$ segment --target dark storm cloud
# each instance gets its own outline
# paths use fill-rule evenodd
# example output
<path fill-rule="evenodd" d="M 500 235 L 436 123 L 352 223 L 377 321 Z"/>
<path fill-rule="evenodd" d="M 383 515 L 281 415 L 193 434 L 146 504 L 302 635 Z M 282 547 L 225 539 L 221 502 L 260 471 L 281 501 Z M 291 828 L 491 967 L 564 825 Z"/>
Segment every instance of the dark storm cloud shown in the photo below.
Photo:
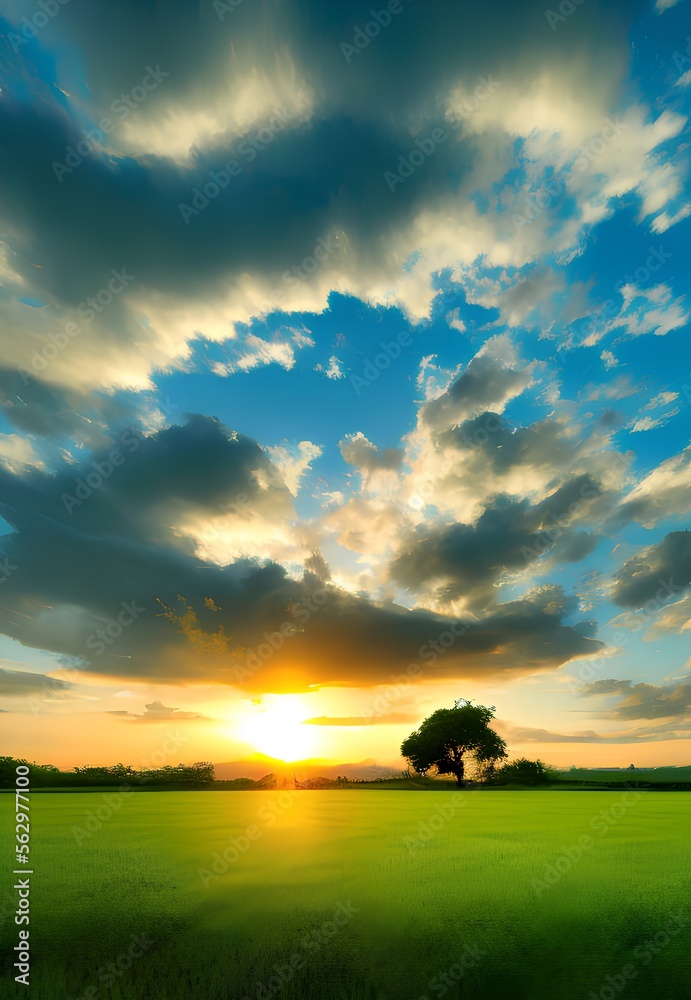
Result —
<path fill-rule="evenodd" d="M 473 418 L 464 421 L 459 425 L 440 432 L 435 437 L 435 443 L 441 448 L 454 446 L 464 450 L 470 449 L 485 456 L 491 464 L 491 470 L 501 477 L 516 467 L 557 469 L 569 467 L 579 454 L 579 444 L 563 421 L 550 418 L 527 425 L 515 427 L 501 415 L 491 411 L 486 411 Z"/>
<path fill-rule="evenodd" d="M 96 535 L 115 540 L 127 538 L 148 541 L 159 536 L 173 542 L 176 516 L 184 511 L 221 516 L 222 505 L 239 501 L 245 508 L 267 506 L 276 517 L 292 512 L 291 497 L 274 467 L 260 447 L 249 438 L 229 432 L 214 418 L 194 416 L 183 426 L 174 425 L 149 437 L 134 428 L 127 429 L 81 465 L 64 464 L 53 477 L 37 470 L 20 478 L 0 469 L 0 513 L 19 530 L 39 516 L 38 532 L 54 529 L 77 542 Z M 265 476 L 268 485 L 266 490 L 258 485 L 257 474 Z"/>
<path fill-rule="evenodd" d="M 664 603 L 674 594 L 679 594 L 691 584 L 691 534 L 688 530 L 669 533 L 661 542 L 644 549 L 626 561 L 614 575 L 614 586 L 611 598 L 622 607 L 641 608 L 649 599 Z"/>
<path fill-rule="evenodd" d="M 51 678 L 44 674 L 25 671 L 17 671 L 0 668 L 0 696 L 23 696 L 30 695 L 40 692 L 45 693 L 47 688 L 57 692 L 65 692 L 72 688 L 71 683 Z"/>
<path fill-rule="evenodd" d="M 102 447 L 107 444 L 107 428 L 137 419 L 137 411 L 133 402 L 123 398 L 96 394 L 49 385 L 33 377 L 23 377 L 18 371 L 0 367 L 0 409 L 7 419 L 19 430 L 27 434 L 54 438 L 63 437 L 70 439 L 77 438 L 92 448 Z"/>
<path fill-rule="evenodd" d="M 375 603 L 327 584 L 307 570 L 301 580 L 291 579 L 277 563 L 239 560 L 225 567 L 200 561 L 176 532 L 177 517 L 190 513 L 212 516 L 223 503 L 233 504 L 241 488 L 252 500 L 242 510 L 267 510 L 269 517 L 286 512 L 287 492 L 260 448 L 250 440 L 230 433 L 213 419 L 196 417 L 183 427 L 174 427 L 138 441 L 138 445 L 70 515 L 62 498 L 95 467 L 87 462 L 53 476 L 35 471 L 22 476 L 0 470 L 0 488 L 6 503 L 1 512 L 15 531 L 4 538 L 6 553 L 16 568 L 3 585 L 4 632 L 23 643 L 89 662 L 89 670 L 107 675 L 175 681 L 204 680 L 238 683 L 237 665 L 251 662 L 241 682 L 259 690 L 301 690 L 312 684 L 379 685 L 414 661 L 424 677 L 481 676 L 552 668 L 578 656 L 594 655 L 601 647 L 587 624 L 574 628 L 562 624 L 577 611 L 575 599 L 565 597 L 557 587 L 537 590 L 461 627 L 444 616 Z M 192 608 L 199 621 L 169 621 L 159 600 L 168 608 Z M 242 645 L 258 656 L 232 655 Z"/>
<path fill-rule="evenodd" d="M 686 717 L 691 715 L 691 679 L 663 686 L 647 683 L 634 683 L 630 680 L 603 679 L 586 686 L 583 694 L 599 696 L 616 696 L 616 700 L 608 709 L 608 715 L 623 719 L 652 719 L 674 717 Z"/>
<path fill-rule="evenodd" d="M 534 364 L 522 368 L 515 363 L 501 361 L 492 353 L 482 351 L 475 355 L 466 368 L 439 397 L 426 403 L 421 412 L 421 421 L 433 428 L 446 429 L 478 415 L 493 405 L 502 403 L 523 391 L 531 383 Z"/>
<path fill-rule="evenodd" d="M 599 495 L 598 485 L 589 475 L 583 475 L 568 482 L 540 503 L 532 505 L 526 500 L 515 500 L 505 496 L 494 497 L 474 524 L 459 523 L 437 527 L 421 527 L 391 564 L 390 574 L 395 581 L 416 593 L 439 585 L 438 595 L 448 600 L 464 597 L 475 608 L 488 606 L 496 600 L 496 586 L 503 574 L 519 572 L 548 551 L 562 562 L 576 562 L 591 553 L 598 539 L 588 532 L 571 530 L 568 523 L 576 515 L 583 516 L 591 500 Z"/>

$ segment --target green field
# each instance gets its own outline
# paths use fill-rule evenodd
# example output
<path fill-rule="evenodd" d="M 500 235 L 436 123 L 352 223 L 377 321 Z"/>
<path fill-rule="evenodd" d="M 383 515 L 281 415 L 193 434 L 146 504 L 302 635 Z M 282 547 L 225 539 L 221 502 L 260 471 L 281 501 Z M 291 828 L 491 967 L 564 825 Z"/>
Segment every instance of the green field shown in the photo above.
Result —
<path fill-rule="evenodd" d="M 42 794 L 32 798 L 31 987 L 11 983 L 1 994 L 40 1000 L 141 1000 L 251 1000 L 333 998 L 388 1000 L 448 997 L 554 1000 L 618 996 L 622 980 L 625 999 L 677 1000 L 688 997 L 691 966 L 691 799 L 687 794 L 590 792 L 565 795 L 549 791 L 453 792 L 338 791 L 134 794 L 78 845 L 72 827 L 86 828 L 86 814 L 104 807 L 104 793 Z M 17 942 L 10 888 L 14 861 L 9 837 L 5 837 L 1 937 L 5 956 Z M 0 795 L 2 830 L 11 829 L 13 798 Z M 212 879 L 213 857 L 227 850 L 227 860 Z M 682 917 L 672 928 L 670 912 Z"/>

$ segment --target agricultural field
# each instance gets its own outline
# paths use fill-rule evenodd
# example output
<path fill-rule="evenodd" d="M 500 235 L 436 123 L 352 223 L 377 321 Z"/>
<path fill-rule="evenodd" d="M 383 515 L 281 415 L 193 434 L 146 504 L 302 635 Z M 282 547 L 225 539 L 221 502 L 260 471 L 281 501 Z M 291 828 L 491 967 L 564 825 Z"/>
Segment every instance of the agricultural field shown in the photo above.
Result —
<path fill-rule="evenodd" d="M 385 1000 L 460 997 L 476 1000 L 574 1000 L 623 996 L 628 1000 L 681 1000 L 688 997 L 691 962 L 691 799 L 684 793 L 587 791 L 566 795 L 548 791 L 431 791 L 423 793 L 273 791 L 224 794 L 140 792 L 118 802 L 107 792 L 36 794 L 32 799 L 31 1000 L 272 1000 Z M 5 878 L 0 903 L 2 946 L 10 953 L 17 940 L 10 881 Z M 0 795 L 1 821 L 9 827 L 13 798 Z M 10 982 L 2 996 L 27 996 L 22 986 Z"/>

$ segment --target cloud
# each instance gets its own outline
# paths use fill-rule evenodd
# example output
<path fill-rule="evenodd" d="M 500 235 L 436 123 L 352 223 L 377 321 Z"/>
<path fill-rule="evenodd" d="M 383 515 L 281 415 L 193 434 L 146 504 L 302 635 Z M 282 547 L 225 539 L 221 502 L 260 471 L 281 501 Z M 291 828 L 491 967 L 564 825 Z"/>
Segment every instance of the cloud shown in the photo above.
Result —
<path fill-rule="evenodd" d="M 419 720 L 419 714 L 398 712 L 400 713 L 389 713 L 377 716 L 331 717 L 322 716 L 304 720 L 304 724 L 334 727 L 358 727 L 375 725 L 416 724 Z"/>
<path fill-rule="evenodd" d="M 664 426 L 668 423 L 670 419 L 679 413 L 679 407 L 672 410 L 655 418 L 647 416 L 636 419 L 630 426 L 631 432 L 641 432 L 650 430 Z"/>
<path fill-rule="evenodd" d="M 0 463 L 13 472 L 18 472 L 29 467 L 42 467 L 42 461 L 36 453 L 29 439 L 16 434 L 0 434 Z"/>
<path fill-rule="evenodd" d="M 661 609 L 648 630 L 644 635 L 644 639 L 651 641 L 667 634 L 680 634 L 691 630 L 691 594 L 677 601 L 667 605 Z"/>
<path fill-rule="evenodd" d="M 460 423 L 489 409 L 501 413 L 507 402 L 524 391 L 533 382 L 538 363 L 533 362 L 521 368 L 515 349 L 506 335 L 499 335 L 486 342 L 461 374 L 455 379 L 444 393 L 425 404 L 421 411 L 421 422 L 436 429 Z"/>
<path fill-rule="evenodd" d="M 466 325 L 460 316 L 460 309 L 456 308 L 448 312 L 445 319 L 450 328 L 462 333 L 466 332 Z"/>
<path fill-rule="evenodd" d="M 0 668 L 0 696 L 7 697 L 17 697 L 30 696 L 40 692 L 44 693 L 48 690 L 55 692 L 67 692 L 73 688 L 73 684 L 39 673 L 12 669 Z"/>
<path fill-rule="evenodd" d="M 323 449 L 320 445 L 316 445 L 309 441 L 303 441 L 293 445 L 270 446 L 265 449 L 271 457 L 274 464 L 280 471 L 288 489 L 293 496 L 297 496 L 300 489 L 301 481 L 310 468 L 313 461 L 322 455 Z"/>
<path fill-rule="evenodd" d="M 644 406 L 644 410 L 650 410 L 669 405 L 680 397 L 678 392 L 662 391 L 654 397 Z"/>
<path fill-rule="evenodd" d="M 164 705 L 159 700 L 146 705 L 144 714 L 138 714 L 122 711 L 110 711 L 106 714 L 115 715 L 125 719 L 147 724 L 152 723 L 182 722 L 187 721 L 203 720 L 207 717 L 191 712 L 182 711 L 177 708 L 171 708 Z"/>
<path fill-rule="evenodd" d="M 365 472 L 384 471 L 398 471 L 403 458 L 403 451 L 395 448 L 385 449 L 380 449 L 370 442 L 361 431 L 347 436 L 339 444 L 342 456 L 347 463 Z"/>
<path fill-rule="evenodd" d="M 606 12 L 585 11 L 543 45 L 544 7 L 536 0 L 517 6 L 506 0 L 490 11 L 478 0 L 460 9 L 408 8 L 387 38 L 350 66 L 339 47 L 370 14 L 366 4 L 325 9 L 313 19 L 296 0 L 248 5 L 229 28 L 213 11 L 172 2 L 162 23 L 157 10 L 94 0 L 94 22 L 69 8 L 43 28 L 35 45 L 8 57 L 0 113 L 6 157 L 0 174 L 3 215 L 3 352 L 8 370 L 24 365 L 45 387 L 147 391 L 155 375 L 199 365 L 199 344 L 220 350 L 207 361 L 215 373 L 236 377 L 270 363 L 292 369 L 302 344 L 283 331 L 272 338 L 246 324 L 274 310 L 322 312 L 333 289 L 376 303 L 396 303 L 416 321 L 429 315 L 440 270 L 451 267 L 455 278 L 482 259 L 485 268 L 523 268 L 547 254 L 576 252 L 585 232 L 629 192 L 639 200 L 644 218 L 679 218 L 677 171 L 661 155 L 680 135 L 684 119 L 667 111 L 651 122 L 646 107 L 627 108 L 622 138 L 609 144 L 593 172 L 567 175 L 573 213 L 545 211 L 534 224 L 516 233 L 507 207 L 556 168 L 566 169 L 619 108 L 628 65 L 630 24 L 644 8 L 642 2 L 613 4 Z M 510 323 L 529 318 L 557 278 L 540 268 L 508 290 L 502 308 Z M 388 192 L 383 177 L 418 140 L 439 127 L 450 137 L 396 192 Z M 54 169 L 104 115 L 116 118 L 115 127 L 58 181 Z M 154 57 L 165 76 L 143 103 L 122 117 L 111 106 L 140 83 Z M 467 403 L 496 409 L 520 387 L 505 371 L 494 398 L 475 397 L 469 376 L 458 391 Z M 110 280 L 114 268 L 134 276 L 104 307 L 85 313 Z M 461 104 L 483 76 L 498 83 L 470 118 Z M 212 177 L 234 160 L 240 167 L 219 192 Z M 58 57 L 66 45 L 83 54 L 79 67 Z M 45 352 L 67 336 L 67 345 L 48 362 Z M 109 53 L 95 58 L 103 31 L 109 39 Z M 185 220 L 179 207 L 200 204 Z M 79 332 L 65 335 L 65 323 L 75 323 Z M 425 54 L 411 64 L 411 47 Z M 344 370 L 332 358 L 326 371 Z"/>
<path fill-rule="evenodd" d="M 340 545 L 365 557 L 380 556 L 388 552 L 399 541 L 401 533 L 410 528 L 406 519 L 395 504 L 374 499 L 360 498 L 350 498 L 324 517 L 322 524 L 325 531 L 334 532 Z"/>
<path fill-rule="evenodd" d="M 663 461 L 638 483 L 623 500 L 618 516 L 622 521 L 635 520 L 649 528 L 668 517 L 684 517 L 691 509 L 691 444 L 681 452 Z"/>
<path fill-rule="evenodd" d="M 683 296 L 676 296 L 668 284 L 658 284 L 647 288 L 639 287 L 634 282 L 623 285 L 620 291 L 622 301 L 618 311 L 612 318 L 604 318 L 604 307 L 576 330 L 571 332 L 565 342 L 565 347 L 592 347 L 611 334 L 617 334 L 611 345 L 616 346 L 630 339 L 646 335 L 664 336 L 687 325 L 690 317 Z"/>
<path fill-rule="evenodd" d="M 616 718 L 635 720 L 684 717 L 691 721 L 691 680 L 684 680 L 663 686 L 649 683 L 634 683 L 630 680 L 602 679 L 587 686 L 584 693 L 590 696 L 614 696 L 615 700 L 608 706 L 608 714 Z"/>
<path fill-rule="evenodd" d="M 335 356 L 330 356 L 328 367 L 325 367 L 319 363 L 316 365 L 314 370 L 323 373 L 328 379 L 337 380 L 345 378 L 344 363 Z"/>
<path fill-rule="evenodd" d="M 649 601 L 664 603 L 673 595 L 679 595 L 691 582 L 691 533 L 687 530 L 668 533 L 661 542 L 642 549 L 626 561 L 622 567 L 613 574 L 613 584 L 611 598 L 617 605 L 639 609 Z"/>
<path fill-rule="evenodd" d="M 315 576 L 313 550 L 302 549 L 302 578 L 271 559 L 224 558 L 222 535 L 213 561 L 200 558 L 190 525 L 213 521 L 223 505 L 237 524 L 267 518 L 259 536 L 270 549 L 281 518 L 292 518 L 290 494 L 269 458 L 255 443 L 208 418 L 194 417 L 188 423 L 138 439 L 138 446 L 69 514 L 61 497 L 76 494 L 75 483 L 97 467 L 89 462 L 50 475 L 36 470 L 20 476 L 0 470 L 4 515 L 13 529 L 5 538 L 5 550 L 18 567 L 3 584 L 3 602 L 8 609 L 2 631 L 28 646 L 48 649 L 80 660 L 90 673 L 123 678 L 147 678 L 177 682 L 214 679 L 224 684 L 238 684 L 236 647 L 269 650 L 255 670 L 245 671 L 243 683 L 256 690 L 305 690 L 309 684 L 376 685 L 416 660 L 428 678 L 522 673 L 553 668 L 575 657 L 594 654 L 603 644 L 592 638 L 592 627 L 575 629 L 563 622 L 577 610 L 574 601 L 549 588 L 493 608 L 484 618 L 471 622 L 449 649 L 435 653 L 432 644 L 456 622 L 453 618 L 352 594 Z M 164 607 L 177 608 L 179 593 L 198 618 L 182 631 L 163 614 Z M 265 636 L 279 635 L 285 622 L 293 627 L 275 651 Z"/>
<path fill-rule="evenodd" d="M 598 732 L 591 730 L 570 734 L 559 733 L 541 728 L 520 726 L 504 723 L 498 721 L 497 729 L 502 737 L 512 744 L 549 743 L 571 744 L 632 745 L 653 742 L 663 742 L 671 740 L 688 740 L 691 736 L 691 724 L 683 721 L 675 720 L 656 726 L 647 725 L 618 731 Z"/>
<path fill-rule="evenodd" d="M 632 225 L 661 233 L 687 216 L 685 118 L 676 110 L 679 88 L 647 105 L 632 97 L 631 26 L 649 8 L 640 0 L 583 6 L 564 32 L 546 32 L 544 4 L 407 5 L 392 31 L 348 62 L 341 46 L 370 15 L 367 4 L 305 6 L 295 0 L 262 0 L 221 21 L 210 4 L 145 5 L 94 0 L 87 19 L 68 4 L 18 56 L 8 53 L 0 97 L 2 235 L 0 239 L 0 409 L 16 433 L 0 434 L 0 509 L 13 530 L 2 541 L 17 568 L 3 584 L 9 636 L 87 662 L 92 673 L 135 678 L 236 681 L 237 648 L 285 640 L 246 681 L 249 687 L 299 690 L 311 684 L 375 684 L 421 659 L 426 677 L 518 675 L 549 669 L 602 648 L 574 599 L 557 586 L 534 587 L 534 579 L 584 559 L 632 518 L 647 526 L 689 510 L 689 451 L 669 457 L 636 484 L 633 452 L 617 452 L 616 433 L 629 442 L 675 416 L 675 393 L 661 391 L 633 417 L 629 403 L 618 414 L 606 407 L 639 391 L 638 370 L 587 388 L 572 402 L 561 394 L 582 368 L 562 365 L 569 349 L 604 341 L 590 359 L 599 375 L 642 355 L 654 335 L 678 344 L 690 310 L 662 263 L 671 255 L 651 247 L 648 279 L 625 275 L 612 312 L 601 310 L 584 338 L 574 324 L 589 315 L 591 286 L 577 261 L 595 227 L 626 205 Z M 332 417 L 346 471 L 329 443 L 291 425 L 265 446 L 210 419 L 160 409 L 155 396 L 160 377 L 202 371 L 213 401 L 220 377 L 261 386 L 275 379 L 343 395 L 312 373 L 340 383 L 382 323 L 396 317 L 421 333 L 418 423 L 363 400 L 362 422 Z M 156 59 L 164 74 L 161 85 L 58 179 L 55 168 Z M 684 570 L 663 542 L 633 554 L 611 581 L 612 595 L 627 607 L 651 590 L 656 573 Z M 393 193 L 383 178 L 437 127 L 448 136 Z M 332 321 L 349 296 L 362 307 L 362 338 L 333 334 Z M 322 589 L 329 600 L 286 636 L 279 630 Z M 461 612 L 476 616 L 444 653 L 433 647 Z M 660 611 L 651 632 L 685 625 L 683 601 Z M 183 596 L 188 632 L 162 615 L 160 603 L 176 608 Z M 481 77 L 494 83 L 470 116 L 466 106 Z M 124 603 L 146 609 L 124 628 L 118 623 Z M 540 196 L 541 210 L 518 228 L 515 220 Z M 544 204 L 545 185 L 554 179 L 561 192 Z M 403 359 L 390 378 L 414 379 Z M 112 642 L 91 641 L 110 626 Z M 329 507 L 314 517 L 315 495 Z M 244 421 L 241 392 L 233 420 Z"/>
<path fill-rule="evenodd" d="M 390 574 L 397 583 L 415 592 L 431 589 L 442 602 L 462 601 L 475 610 L 488 606 L 498 599 L 497 587 L 504 579 L 521 573 L 546 552 L 555 549 L 563 562 L 579 561 L 593 550 L 598 539 L 588 533 L 571 531 L 572 524 L 584 516 L 592 501 L 601 494 L 597 485 L 587 475 L 566 484 L 540 504 L 532 505 L 526 500 L 514 501 L 501 495 L 489 503 L 474 524 L 453 524 L 430 528 L 420 527 L 416 535 L 403 541 L 401 550 L 390 566 Z"/>
<path fill-rule="evenodd" d="M 287 339 L 275 339 L 271 343 L 252 333 L 248 333 L 238 342 L 238 346 L 234 352 L 236 357 L 226 362 L 217 362 L 212 367 L 213 372 L 219 375 L 250 371 L 255 368 L 275 363 L 287 370 L 292 369 L 295 363 L 295 337 L 290 330 Z M 302 340 L 298 346 L 313 346 L 313 341 L 306 345 Z"/>

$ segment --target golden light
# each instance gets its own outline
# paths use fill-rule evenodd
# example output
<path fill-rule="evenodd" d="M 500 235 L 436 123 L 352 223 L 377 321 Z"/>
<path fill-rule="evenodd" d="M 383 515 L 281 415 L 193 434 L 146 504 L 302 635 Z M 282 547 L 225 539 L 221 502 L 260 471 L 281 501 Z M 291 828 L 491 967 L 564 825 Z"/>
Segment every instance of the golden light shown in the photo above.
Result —
<path fill-rule="evenodd" d="M 298 695 L 264 696 L 260 704 L 251 704 L 232 731 L 234 737 L 247 743 L 256 751 L 286 762 L 291 762 L 311 757 L 315 754 L 319 738 L 318 727 L 303 723 L 312 714 L 303 697 Z"/>

